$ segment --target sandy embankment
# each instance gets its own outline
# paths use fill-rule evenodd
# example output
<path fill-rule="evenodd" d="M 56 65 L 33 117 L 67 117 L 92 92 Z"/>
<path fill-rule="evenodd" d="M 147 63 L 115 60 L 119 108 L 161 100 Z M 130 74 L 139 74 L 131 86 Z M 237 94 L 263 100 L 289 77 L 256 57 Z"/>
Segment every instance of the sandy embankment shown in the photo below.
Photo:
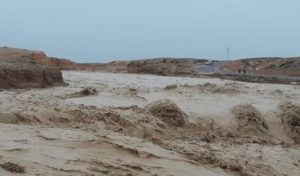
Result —
<path fill-rule="evenodd" d="M 56 86 L 61 86 L 64 84 L 63 80 L 62 73 L 59 69 L 49 64 L 50 60 L 46 54 L 40 51 L 34 51 L 14 48 L 0 47 L 0 89 L 21 88 L 19 89 L 30 88 L 42 88 Z"/>
<path fill-rule="evenodd" d="M 267 175 L 281 175 L 298 176 L 300 172 L 299 125 L 300 112 L 298 105 L 300 98 L 300 87 L 291 85 L 279 85 L 246 83 L 215 79 L 172 77 L 165 77 L 145 75 L 76 72 L 63 72 L 64 79 L 70 86 L 57 88 L 1 91 L 0 96 L 0 164 L 7 162 L 13 162 L 25 168 L 23 175 L 176 175 Z M 0 170 L 0 175 L 15 175 L 4 168 Z M 92 87 L 91 95 L 81 91 L 88 87 Z"/>

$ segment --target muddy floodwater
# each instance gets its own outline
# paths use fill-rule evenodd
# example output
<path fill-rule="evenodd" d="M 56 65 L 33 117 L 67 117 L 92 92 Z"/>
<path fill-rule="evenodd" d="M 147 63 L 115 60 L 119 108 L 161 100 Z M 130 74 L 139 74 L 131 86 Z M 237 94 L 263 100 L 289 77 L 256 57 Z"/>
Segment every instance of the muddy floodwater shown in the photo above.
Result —
<path fill-rule="evenodd" d="M 29 176 L 34 175 L 91 176 L 114 175 L 185 176 L 233 176 L 237 175 L 248 176 L 262 175 L 267 176 L 300 176 L 300 86 L 294 85 L 250 83 L 209 78 L 169 77 L 135 74 L 122 74 L 72 71 L 63 71 L 63 77 L 68 86 L 42 89 L 10 90 L 0 90 L 0 175 L 16 175 L 16 171 L 25 171 L 17 174 Z"/>

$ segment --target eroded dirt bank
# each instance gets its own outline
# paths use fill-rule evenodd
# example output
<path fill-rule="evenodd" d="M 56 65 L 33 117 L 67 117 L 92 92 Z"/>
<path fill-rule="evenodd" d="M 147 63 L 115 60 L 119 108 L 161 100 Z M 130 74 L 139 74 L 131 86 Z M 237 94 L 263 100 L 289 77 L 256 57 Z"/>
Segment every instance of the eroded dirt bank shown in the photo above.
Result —
<path fill-rule="evenodd" d="M 35 51 L 19 49 L 3 47 L 0 47 L 0 89 L 21 88 L 40 88 L 56 86 L 61 86 L 64 84 L 63 80 L 62 73 L 59 69 L 50 64 L 50 60 L 45 53 L 39 51 Z"/>
<path fill-rule="evenodd" d="M 246 83 L 215 79 L 168 77 L 145 75 L 78 72 L 63 72 L 65 80 L 70 86 L 58 88 L 0 91 L 0 175 L 14 175 L 18 171 L 25 171 L 19 175 L 169 175 L 212 175 L 231 175 L 254 176 L 259 175 L 298 176 L 300 172 L 300 150 L 299 146 L 300 110 L 300 87 L 291 85 L 277 85 Z"/>

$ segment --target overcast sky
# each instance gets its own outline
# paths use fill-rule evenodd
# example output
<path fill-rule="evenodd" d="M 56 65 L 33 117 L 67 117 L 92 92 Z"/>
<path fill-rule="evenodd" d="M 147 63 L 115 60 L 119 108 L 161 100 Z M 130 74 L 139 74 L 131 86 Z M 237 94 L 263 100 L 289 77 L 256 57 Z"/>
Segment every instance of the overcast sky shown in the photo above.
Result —
<path fill-rule="evenodd" d="M 224 59 L 226 55 L 226 47 L 231 46 L 231 59 L 262 56 L 300 56 L 300 0 L 294 0 L 0 0 L 0 45 L 5 46 L 41 50 L 45 51 L 48 55 L 69 58 L 79 62 L 99 62 L 137 58 L 149 58 L 162 56 Z"/>

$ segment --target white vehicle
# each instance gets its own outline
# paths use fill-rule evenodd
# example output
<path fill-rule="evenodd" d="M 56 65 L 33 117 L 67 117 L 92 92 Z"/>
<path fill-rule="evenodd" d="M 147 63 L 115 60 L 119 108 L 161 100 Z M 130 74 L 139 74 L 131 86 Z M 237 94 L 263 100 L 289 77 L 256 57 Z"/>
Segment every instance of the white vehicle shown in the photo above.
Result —
<path fill-rule="evenodd" d="M 210 60 L 206 62 L 205 65 L 212 65 L 214 61 L 212 60 Z"/>

